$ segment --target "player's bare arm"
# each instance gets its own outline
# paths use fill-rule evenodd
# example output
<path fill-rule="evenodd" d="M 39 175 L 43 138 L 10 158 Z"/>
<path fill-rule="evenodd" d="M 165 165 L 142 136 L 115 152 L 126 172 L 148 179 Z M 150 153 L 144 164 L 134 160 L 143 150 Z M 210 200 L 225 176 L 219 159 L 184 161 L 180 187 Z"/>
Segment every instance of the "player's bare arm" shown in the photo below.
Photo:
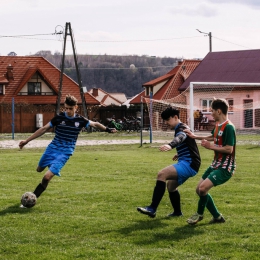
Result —
<path fill-rule="evenodd" d="M 226 145 L 221 147 L 216 146 L 212 143 L 210 143 L 210 142 L 206 140 L 202 140 L 201 145 L 207 149 L 216 151 L 221 153 L 232 154 L 233 150 L 233 146 Z"/>
<path fill-rule="evenodd" d="M 107 129 L 107 127 L 102 124 L 98 122 L 95 122 L 90 120 L 89 123 L 90 121 L 90 126 L 97 128 L 103 131 L 106 131 Z M 117 132 L 117 130 L 113 128 L 110 128 L 111 131 L 108 132 L 113 133 Z"/>
<path fill-rule="evenodd" d="M 215 138 L 211 135 L 207 136 L 198 136 L 196 135 L 188 129 L 185 129 L 183 130 L 190 138 L 200 140 L 204 140 L 204 139 L 208 141 L 213 141 L 214 139 Z"/>
<path fill-rule="evenodd" d="M 38 138 L 39 137 L 49 130 L 51 127 L 49 122 L 48 124 L 47 124 L 41 128 L 38 129 L 38 130 L 25 140 L 21 141 L 19 144 L 20 149 L 21 149 L 28 143 L 34 139 Z"/>
<path fill-rule="evenodd" d="M 172 150 L 172 147 L 170 145 L 166 144 L 161 146 L 160 146 L 159 150 L 164 152 L 165 151 L 166 151 Z"/>

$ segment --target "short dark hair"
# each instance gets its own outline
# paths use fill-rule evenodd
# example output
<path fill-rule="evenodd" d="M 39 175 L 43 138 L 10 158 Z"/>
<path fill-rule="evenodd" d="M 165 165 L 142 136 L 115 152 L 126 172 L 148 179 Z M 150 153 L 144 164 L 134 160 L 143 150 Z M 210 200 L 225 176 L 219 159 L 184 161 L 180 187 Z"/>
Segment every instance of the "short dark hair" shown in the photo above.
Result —
<path fill-rule="evenodd" d="M 67 95 L 66 96 L 64 103 L 65 103 L 70 106 L 76 106 L 78 101 L 75 97 L 69 94 Z"/>
<path fill-rule="evenodd" d="M 214 98 L 211 104 L 211 108 L 215 110 L 219 109 L 223 112 L 222 113 L 226 115 L 228 111 L 229 107 L 229 105 L 226 99 L 219 98 L 215 99 L 217 98 Z"/>
<path fill-rule="evenodd" d="M 174 117 L 176 114 L 179 119 L 179 110 L 176 109 L 170 106 L 171 107 L 166 108 L 161 114 L 161 118 L 164 120 L 168 120 L 170 117 Z"/>

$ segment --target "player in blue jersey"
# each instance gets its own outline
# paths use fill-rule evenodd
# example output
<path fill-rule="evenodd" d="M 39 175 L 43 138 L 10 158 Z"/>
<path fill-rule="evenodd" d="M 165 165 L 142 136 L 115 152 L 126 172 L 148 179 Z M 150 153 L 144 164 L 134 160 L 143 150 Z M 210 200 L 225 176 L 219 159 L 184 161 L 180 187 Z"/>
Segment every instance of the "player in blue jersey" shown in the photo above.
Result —
<path fill-rule="evenodd" d="M 64 102 L 64 108 L 65 112 L 59 113 L 61 114 L 55 116 L 51 121 L 41 128 L 25 140 L 19 143 L 20 150 L 28 143 L 34 139 L 38 138 L 50 129 L 55 127 L 55 136 L 51 143 L 47 147 L 40 160 L 37 168 L 37 172 L 42 172 L 47 166 L 48 169 L 38 186 L 36 188 L 34 192 L 37 198 L 42 194 L 47 187 L 49 183 L 54 176 L 60 176 L 60 172 L 62 168 L 66 163 L 72 154 L 73 154 L 78 136 L 82 129 L 82 128 L 90 126 L 94 127 L 107 132 L 112 133 L 116 132 L 116 129 L 106 127 L 98 122 L 94 122 L 76 113 L 78 107 L 77 104 L 77 99 L 73 96 L 67 95 Z"/>
<path fill-rule="evenodd" d="M 175 130 L 174 139 L 168 144 L 163 145 L 158 149 L 163 152 L 171 150 L 176 147 L 177 153 L 173 158 L 174 161 L 177 160 L 179 161 L 175 164 L 171 165 L 159 171 L 157 178 L 156 184 L 153 192 L 152 201 L 150 205 L 145 207 L 138 207 L 137 210 L 141 213 L 149 216 L 153 218 L 156 216 L 156 211 L 163 196 L 167 185 L 170 200 L 174 211 L 167 216 L 171 217 L 182 216 L 181 205 L 180 200 L 180 196 L 179 192 L 177 188 L 182 184 L 189 178 L 195 176 L 199 170 L 201 162 L 199 151 L 195 140 L 189 137 L 184 131 L 184 129 L 189 129 L 189 127 L 180 121 L 179 114 L 179 110 L 175 109 L 171 107 L 169 107 L 161 113 L 161 117 L 169 126 Z"/>

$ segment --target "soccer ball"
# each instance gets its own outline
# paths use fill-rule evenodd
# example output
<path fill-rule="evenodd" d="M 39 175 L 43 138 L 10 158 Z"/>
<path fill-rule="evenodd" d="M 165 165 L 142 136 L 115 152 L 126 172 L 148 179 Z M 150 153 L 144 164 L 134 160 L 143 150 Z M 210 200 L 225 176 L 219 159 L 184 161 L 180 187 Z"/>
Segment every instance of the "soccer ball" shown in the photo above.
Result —
<path fill-rule="evenodd" d="M 21 202 L 23 206 L 29 208 L 33 207 L 36 203 L 37 199 L 36 195 L 32 192 L 27 192 L 23 194 L 21 198 Z"/>

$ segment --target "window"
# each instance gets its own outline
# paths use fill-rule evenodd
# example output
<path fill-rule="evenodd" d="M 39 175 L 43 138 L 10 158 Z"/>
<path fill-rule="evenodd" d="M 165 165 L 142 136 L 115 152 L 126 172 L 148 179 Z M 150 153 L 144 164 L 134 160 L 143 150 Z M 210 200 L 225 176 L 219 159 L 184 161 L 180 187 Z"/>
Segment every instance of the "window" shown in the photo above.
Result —
<path fill-rule="evenodd" d="M 1 85 L 0 83 L 0 95 L 4 95 L 4 85 Z"/>
<path fill-rule="evenodd" d="M 211 109 L 211 104 L 213 100 L 211 99 L 205 99 L 201 100 L 201 102 L 202 112 L 207 113 L 211 112 L 210 107 Z M 234 104 L 234 100 L 232 99 L 227 99 L 229 105 L 229 109 L 228 113 L 229 112 L 233 113 Z"/>
<path fill-rule="evenodd" d="M 145 88 L 145 94 L 146 96 L 150 96 L 152 91 L 152 94 L 155 94 L 153 86 L 148 86 L 146 87 Z"/>
<path fill-rule="evenodd" d="M 210 111 L 212 100 L 213 99 L 205 99 L 201 100 L 201 102 L 202 112 L 207 113 L 212 112 Z"/>
<path fill-rule="evenodd" d="M 28 82 L 28 95 L 41 95 L 41 82 Z"/>
<path fill-rule="evenodd" d="M 227 99 L 229 105 L 229 109 L 228 112 L 232 112 L 233 113 L 234 112 L 233 107 L 234 109 L 234 100 L 232 99 Z"/>
<path fill-rule="evenodd" d="M 146 87 L 146 96 L 150 96 L 152 89 L 151 87 Z"/>

